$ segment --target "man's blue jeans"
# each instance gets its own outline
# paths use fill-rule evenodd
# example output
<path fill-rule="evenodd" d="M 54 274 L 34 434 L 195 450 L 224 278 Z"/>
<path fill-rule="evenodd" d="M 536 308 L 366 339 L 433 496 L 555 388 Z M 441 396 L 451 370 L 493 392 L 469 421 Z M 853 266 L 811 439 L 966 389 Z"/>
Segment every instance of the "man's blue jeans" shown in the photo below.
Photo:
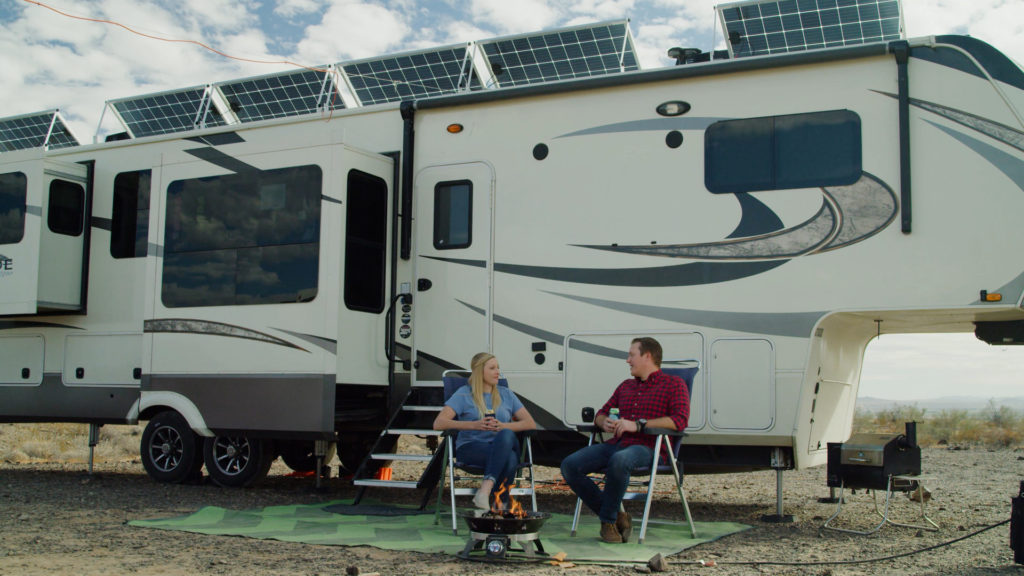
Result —
<path fill-rule="evenodd" d="M 631 471 L 640 467 L 649 466 L 653 457 L 653 449 L 643 445 L 636 445 L 620 448 L 617 443 L 598 443 L 581 449 L 564 459 L 561 465 L 562 476 L 567 483 L 588 507 L 596 513 L 603 523 L 615 523 L 623 497 L 628 487 Z M 603 492 L 592 479 L 588 478 L 588 473 L 597 472 L 605 468 L 605 486 Z"/>
<path fill-rule="evenodd" d="M 503 484 L 510 488 L 514 481 L 519 462 L 520 446 L 518 439 L 513 431 L 505 429 L 497 433 L 492 442 L 469 442 L 456 448 L 456 458 L 458 462 L 484 469 L 484 478 L 495 481 L 495 490 Z"/>

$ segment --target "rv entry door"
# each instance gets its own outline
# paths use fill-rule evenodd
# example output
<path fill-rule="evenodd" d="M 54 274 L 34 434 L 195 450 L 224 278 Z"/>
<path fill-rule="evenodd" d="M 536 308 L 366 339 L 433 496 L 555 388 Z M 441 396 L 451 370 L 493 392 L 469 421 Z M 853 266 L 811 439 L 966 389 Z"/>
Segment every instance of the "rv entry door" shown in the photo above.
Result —
<path fill-rule="evenodd" d="M 492 303 L 492 204 L 494 177 L 490 166 L 482 162 L 426 168 L 418 173 L 415 182 L 416 207 L 414 309 L 413 331 L 417 381 L 439 380 L 442 370 L 457 367 L 468 368 L 473 353 L 490 350 Z"/>

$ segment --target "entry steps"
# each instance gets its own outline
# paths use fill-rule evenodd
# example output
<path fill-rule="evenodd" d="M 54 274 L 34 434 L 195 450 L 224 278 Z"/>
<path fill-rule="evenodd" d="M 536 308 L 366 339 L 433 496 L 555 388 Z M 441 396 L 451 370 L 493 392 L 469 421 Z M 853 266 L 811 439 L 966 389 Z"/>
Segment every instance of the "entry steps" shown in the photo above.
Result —
<path fill-rule="evenodd" d="M 441 382 L 420 382 L 413 386 L 380 435 L 371 451 L 358 468 L 353 478 L 353 484 L 360 487 L 353 502 L 358 505 L 367 488 L 374 487 L 409 489 L 419 489 L 424 491 L 420 509 L 425 508 L 440 479 L 444 450 L 437 450 L 442 432 L 433 430 L 433 422 L 443 406 L 443 387 Z M 430 453 L 398 453 L 399 441 L 403 436 L 410 436 L 425 440 Z M 403 462 L 415 464 L 402 467 L 407 477 L 409 469 L 419 473 L 419 479 L 391 479 L 389 462 Z M 415 468 L 417 462 L 422 468 Z M 378 473 L 383 469 L 385 474 Z"/>

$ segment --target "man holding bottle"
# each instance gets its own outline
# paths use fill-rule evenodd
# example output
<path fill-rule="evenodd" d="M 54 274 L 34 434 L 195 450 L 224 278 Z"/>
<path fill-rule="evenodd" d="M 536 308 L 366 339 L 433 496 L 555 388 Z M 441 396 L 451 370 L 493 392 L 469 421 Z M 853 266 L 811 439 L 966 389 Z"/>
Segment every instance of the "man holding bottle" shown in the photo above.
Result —
<path fill-rule="evenodd" d="M 656 436 L 644 434 L 646 428 L 686 429 L 689 412 L 689 394 L 683 379 L 661 372 L 662 347 L 654 338 L 644 337 L 632 340 L 627 359 L 632 377 L 622 382 L 597 414 L 594 424 L 611 438 L 605 442 L 591 445 L 574 453 L 562 461 L 561 470 L 564 479 L 585 504 L 598 515 L 601 521 L 600 539 L 612 543 L 627 542 L 632 530 L 631 516 L 620 508 L 633 469 L 650 465 Z M 606 468 L 603 492 L 588 474 Z M 666 451 L 661 458 L 666 459 L 670 456 Z"/>

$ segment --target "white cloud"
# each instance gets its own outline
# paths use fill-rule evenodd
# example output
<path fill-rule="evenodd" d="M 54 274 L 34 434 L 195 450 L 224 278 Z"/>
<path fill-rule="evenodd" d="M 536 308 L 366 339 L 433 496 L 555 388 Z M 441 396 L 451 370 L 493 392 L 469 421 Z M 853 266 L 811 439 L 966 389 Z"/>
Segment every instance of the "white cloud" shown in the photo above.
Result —
<path fill-rule="evenodd" d="M 317 12 L 322 9 L 323 3 L 321 0 L 280 0 L 275 3 L 274 14 L 287 18 L 309 14 Z"/>
<path fill-rule="evenodd" d="M 470 5 L 471 15 L 476 22 L 482 20 L 488 22 L 503 34 L 512 34 L 539 30 L 556 25 L 561 15 L 560 4 L 543 0 L 518 0 L 514 2 L 506 0 L 471 0 Z"/>
<path fill-rule="evenodd" d="M 412 29 L 401 13 L 379 5 L 350 1 L 332 1 L 320 23 L 306 29 L 305 37 L 298 43 L 297 56 L 303 62 L 331 62 L 382 55 L 391 52 L 403 50 L 403 43 Z"/>

